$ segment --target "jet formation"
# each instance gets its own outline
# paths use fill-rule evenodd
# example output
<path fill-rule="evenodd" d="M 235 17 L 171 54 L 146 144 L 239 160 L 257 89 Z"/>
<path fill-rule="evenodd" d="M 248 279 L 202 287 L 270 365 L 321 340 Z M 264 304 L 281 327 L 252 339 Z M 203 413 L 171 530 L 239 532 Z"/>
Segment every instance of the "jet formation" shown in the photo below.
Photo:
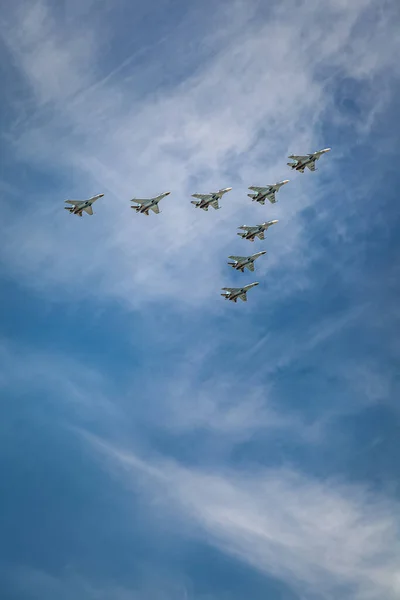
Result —
<path fill-rule="evenodd" d="M 267 199 L 272 205 L 277 202 L 276 194 L 282 186 L 287 184 L 290 180 L 284 180 L 274 184 L 261 187 L 251 185 L 248 189 L 253 192 L 247 196 L 256 202 L 264 206 Z M 291 169 L 303 173 L 307 167 L 312 172 L 316 171 L 315 163 L 324 154 L 330 151 L 330 148 L 326 148 L 306 155 L 292 155 L 287 156 L 294 162 L 286 163 Z M 221 209 L 219 202 L 223 195 L 232 190 L 231 186 L 208 194 L 191 194 L 196 200 L 191 202 L 195 207 L 207 211 L 210 206 L 216 210 Z M 137 212 L 149 216 L 150 209 L 156 214 L 160 214 L 159 202 L 172 192 L 164 192 L 152 198 L 142 199 L 133 198 L 131 208 Z M 261 240 L 265 240 L 265 233 L 271 225 L 278 223 L 276 219 L 252 226 L 243 225 L 238 227 L 241 231 L 236 234 L 246 240 L 254 242 L 256 237 Z M 65 203 L 72 205 L 63 207 L 71 213 L 83 217 L 83 210 L 89 215 L 93 215 L 92 204 L 105 195 L 101 193 L 86 200 L 66 200 Z M 244 273 L 245 268 L 253 272 L 255 268 L 254 261 L 266 254 L 266 251 L 261 251 L 249 256 L 229 256 L 232 262 L 227 263 L 235 270 Z M 236 303 L 239 297 L 243 302 L 247 302 L 247 292 L 252 288 L 259 285 L 259 281 L 240 287 L 223 287 L 221 296 Z"/>

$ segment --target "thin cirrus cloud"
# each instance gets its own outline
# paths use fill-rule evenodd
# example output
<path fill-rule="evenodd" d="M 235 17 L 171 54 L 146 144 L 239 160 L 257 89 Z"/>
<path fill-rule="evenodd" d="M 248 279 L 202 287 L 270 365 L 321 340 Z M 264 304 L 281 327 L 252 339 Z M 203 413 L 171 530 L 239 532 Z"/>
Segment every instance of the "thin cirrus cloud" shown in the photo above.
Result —
<path fill-rule="evenodd" d="M 187 469 L 172 461 L 157 458 L 143 460 L 133 452 L 123 450 L 82 431 L 83 438 L 105 459 L 105 467 L 116 477 L 121 477 L 124 484 L 145 495 L 150 507 L 156 498 L 157 518 L 161 513 L 171 519 L 170 524 L 179 530 L 181 522 L 192 528 L 192 535 L 205 537 L 219 549 L 240 559 L 266 574 L 283 580 L 300 594 L 306 593 L 312 598 L 328 598 L 341 593 L 341 597 L 362 599 L 397 598 L 400 591 L 398 534 L 400 525 L 398 504 L 373 493 L 363 486 L 343 484 L 336 480 L 316 480 L 299 472 L 288 469 L 259 469 L 233 472 L 198 469 Z"/>
<path fill-rule="evenodd" d="M 378 14 L 375 28 L 361 25 L 376 9 L 376 2 L 361 0 L 353 4 L 308 2 L 296 9 L 288 2 L 271 8 L 265 24 L 255 22 L 262 7 L 254 3 L 250 17 L 240 26 L 243 5 L 234 3 L 232 15 L 223 4 L 217 15 L 214 35 L 206 37 L 210 49 L 204 65 L 196 65 L 195 73 L 178 82 L 137 98 L 134 81 L 142 82 L 144 66 L 135 63 L 130 77 L 115 75 L 108 77 L 101 73 L 102 51 L 98 39 L 99 18 L 90 28 L 78 26 L 67 36 L 49 6 L 42 1 L 4 21 L 0 31 L 14 63 L 28 85 L 35 107 L 32 117 L 11 133 L 11 146 L 22 161 L 74 174 L 71 189 L 64 184 L 34 195 L 23 215 L 10 207 L 6 210 L 3 243 L 9 259 L 7 267 L 32 285 L 57 296 L 60 282 L 72 293 L 109 295 L 135 307 L 160 297 L 193 304 L 211 300 L 222 282 L 230 283 L 223 261 L 215 258 L 230 253 L 236 227 L 249 220 L 264 221 L 266 210 L 245 202 L 247 185 L 269 183 L 287 175 L 285 162 L 288 151 L 328 144 L 321 137 L 321 122 L 328 112 L 331 119 L 339 118 L 327 88 L 332 76 L 359 78 L 369 83 L 363 125 L 375 115 L 378 107 L 368 94 L 383 71 L 396 69 L 393 53 L 381 48 L 391 14 Z M 323 197 L 325 185 L 314 180 L 300 180 L 294 173 L 289 191 L 284 189 L 272 216 L 280 218 L 279 230 L 270 235 L 271 262 L 289 270 L 295 265 L 303 265 L 308 246 L 301 222 L 296 218 L 304 208 Z M 66 218 L 60 209 L 64 197 L 89 195 L 104 190 L 106 198 L 98 202 L 96 218 L 81 224 Z M 234 190 L 223 199 L 221 213 L 199 214 L 189 202 L 192 191 L 206 192 L 232 183 Z M 139 221 L 140 215 L 130 214 L 128 198 L 158 193 L 171 188 L 174 194 L 161 202 L 162 215 Z M 168 38 L 171 56 L 179 54 L 179 41 Z M 335 167 L 327 164 L 331 156 L 322 165 L 328 175 L 335 175 Z M 95 248 L 88 260 L 80 260 L 88 248 Z M 201 38 L 202 30 L 193 32 L 193 39 Z M 103 27 L 112 42 L 112 32 Z M 140 295 L 133 292 L 140 286 Z"/>

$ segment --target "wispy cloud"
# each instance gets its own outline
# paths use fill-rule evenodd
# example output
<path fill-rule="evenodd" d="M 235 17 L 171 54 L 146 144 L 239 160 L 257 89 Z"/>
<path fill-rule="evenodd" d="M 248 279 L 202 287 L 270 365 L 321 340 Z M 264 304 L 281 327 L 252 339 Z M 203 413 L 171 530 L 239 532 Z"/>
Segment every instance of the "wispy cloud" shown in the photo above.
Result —
<path fill-rule="evenodd" d="M 173 462 L 165 460 L 144 461 L 129 451 L 123 451 L 91 436 L 85 437 L 99 452 L 107 457 L 109 467 L 115 475 L 115 462 L 124 467 L 123 471 L 118 471 L 127 485 L 135 487 L 140 482 L 149 498 L 157 498 L 157 512 L 163 507 L 166 514 L 174 514 L 174 524 L 179 530 L 179 523 L 189 521 L 200 527 L 201 534 L 223 551 L 240 559 L 266 574 L 281 578 L 295 589 L 312 598 L 329 598 L 339 594 L 343 598 L 377 600 L 383 597 L 395 600 L 400 592 L 398 535 L 399 531 L 399 506 L 393 501 L 381 498 L 361 486 L 345 485 L 336 480 L 317 481 L 300 473 L 286 470 L 257 470 L 243 472 L 188 470 Z M 195 526 L 191 534 L 199 536 L 199 531 Z"/>
<path fill-rule="evenodd" d="M 251 184 L 269 183 L 286 175 L 285 157 L 289 151 L 326 145 L 329 140 L 322 140 L 320 122 L 328 114 L 334 119 L 335 108 L 327 86 L 331 73 L 366 80 L 371 90 L 382 73 L 397 68 L 393 51 L 397 38 L 392 40 L 392 53 L 381 49 L 391 14 L 377 10 L 377 2 L 360 0 L 351 4 L 307 2 L 295 8 L 290 1 L 271 8 L 265 21 L 256 22 L 263 8 L 255 2 L 251 18 L 239 24 L 244 8 L 241 2 L 220 10 L 215 20 L 217 32 L 206 39 L 209 49 L 206 64 L 174 87 L 163 85 L 141 99 L 135 93 L 135 81 L 141 81 L 141 64 L 134 65 L 130 78 L 101 76 L 102 56 L 96 28 L 80 27 L 66 34 L 46 3 L 36 3 L 28 10 L 15 11 L 12 19 L 2 25 L 1 32 L 18 68 L 25 77 L 42 113 L 13 133 L 12 143 L 21 158 L 48 168 L 74 169 L 74 185 L 52 190 L 31 199 L 36 209 L 25 208 L 25 214 L 9 209 L 3 238 L 10 266 L 35 286 L 42 286 L 58 295 L 59 285 L 65 285 L 75 293 L 112 295 L 134 306 L 161 297 L 198 304 L 212 298 L 222 283 L 231 283 L 223 259 L 237 244 L 235 228 L 243 222 L 264 220 L 265 209 L 246 203 L 245 189 Z M 316 179 L 292 177 L 291 188 L 270 214 L 282 219 L 278 230 L 269 235 L 270 266 L 289 269 L 278 291 L 296 286 L 305 274 L 307 240 L 298 216 L 302 209 L 320 198 L 322 189 Z M 109 198 L 96 208 L 96 218 L 80 223 L 67 218 L 56 198 L 87 195 L 104 190 Z M 235 189 L 219 214 L 200 214 L 188 202 L 191 193 L 231 184 Z M 129 211 L 128 198 L 156 193 L 171 188 L 174 195 L 164 201 L 162 216 L 145 221 Z M 364 108 L 368 119 L 377 107 L 373 101 Z M 178 39 L 168 39 L 168 43 L 179 53 Z M 378 17 L 373 28 L 367 20 L 371 13 Z M 88 248 L 95 249 L 86 260 L 81 260 Z M 192 37 L 200 40 L 204 32 L 200 29 Z M 328 160 L 324 164 L 327 173 L 333 172 Z M 196 52 L 188 57 L 196 64 Z M 289 276 L 296 268 L 297 278 Z"/>
<path fill-rule="evenodd" d="M 4 395 L 4 403 L 17 395 L 25 402 L 29 391 L 29 403 L 38 394 L 41 402 L 35 404 L 36 414 L 43 415 L 48 398 L 54 407 L 62 402 L 73 409 L 71 412 L 84 418 L 90 415 L 93 420 L 98 413 L 103 420 L 107 415 L 115 417 L 117 413 L 109 394 L 110 386 L 109 381 L 96 369 L 90 366 L 87 361 L 83 364 L 78 360 L 61 353 L 42 351 L 37 347 L 33 348 L 26 345 L 16 344 L 4 339 L 0 339 L 0 387 Z"/>

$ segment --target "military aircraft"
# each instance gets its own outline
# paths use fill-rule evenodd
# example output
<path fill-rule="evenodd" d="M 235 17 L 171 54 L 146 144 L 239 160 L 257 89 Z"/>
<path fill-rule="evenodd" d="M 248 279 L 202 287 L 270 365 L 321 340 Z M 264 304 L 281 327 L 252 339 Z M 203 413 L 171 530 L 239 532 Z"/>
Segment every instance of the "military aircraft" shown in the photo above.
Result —
<path fill-rule="evenodd" d="M 287 184 L 290 180 L 286 180 L 274 184 L 263 187 L 251 186 L 247 188 L 257 193 L 253 194 L 247 194 L 252 200 L 264 205 L 267 198 L 271 203 L 277 202 L 275 195 L 283 185 Z"/>
<path fill-rule="evenodd" d="M 306 155 L 301 155 L 299 156 L 295 155 L 291 155 L 288 157 L 296 162 L 290 163 L 286 164 L 293 169 L 303 173 L 306 167 L 311 171 L 316 171 L 315 163 L 322 155 L 330 151 L 330 148 L 328 148 Z"/>
<path fill-rule="evenodd" d="M 199 199 L 199 201 L 191 201 L 195 206 L 204 210 L 208 211 L 209 206 L 212 206 L 216 210 L 220 208 L 218 200 L 221 199 L 224 194 L 232 190 L 232 187 L 227 188 L 221 189 L 217 192 L 212 193 L 208 194 L 192 194 L 192 197 Z"/>
<path fill-rule="evenodd" d="M 137 202 L 137 206 L 133 205 L 130 207 L 134 209 L 139 213 L 145 214 L 145 215 L 149 216 L 149 210 L 151 209 L 154 213 L 158 214 L 160 212 L 158 204 L 164 197 L 168 196 L 172 192 L 165 192 L 153 198 L 145 199 L 141 199 L 133 198 L 130 202 Z"/>
<path fill-rule="evenodd" d="M 262 251 L 257 253 L 250 256 L 245 257 L 239 256 L 228 256 L 235 262 L 228 262 L 228 264 L 236 270 L 240 270 L 243 274 L 245 267 L 253 272 L 254 270 L 254 261 L 261 256 L 266 254 L 266 251 Z"/>
<path fill-rule="evenodd" d="M 236 233 L 244 239 L 254 242 L 256 236 L 261 240 L 265 239 L 264 238 L 264 232 L 272 225 L 278 223 L 278 220 L 274 220 L 267 222 L 254 226 L 248 226 L 244 225 L 237 228 L 245 231 Z"/>
<path fill-rule="evenodd" d="M 259 282 L 255 282 L 240 288 L 230 288 L 226 287 L 221 289 L 225 292 L 221 296 L 228 300 L 230 300 L 236 303 L 238 298 L 245 302 L 247 301 L 247 291 L 253 287 L 259 285 Z"/>
<path fill-rule="evenodd" d="M 73 206 L 63 207 L 67 210 L 72 214 L 76 214 L 82 218 L 82 211 L 85 211 L 88 215 L 93 215 L 92 205 L 95 201 L 104 196 L 104 194 L 99 194 L 94 196 L 87 200 L 66 200 L 65 202 L 70 204 Z"/>

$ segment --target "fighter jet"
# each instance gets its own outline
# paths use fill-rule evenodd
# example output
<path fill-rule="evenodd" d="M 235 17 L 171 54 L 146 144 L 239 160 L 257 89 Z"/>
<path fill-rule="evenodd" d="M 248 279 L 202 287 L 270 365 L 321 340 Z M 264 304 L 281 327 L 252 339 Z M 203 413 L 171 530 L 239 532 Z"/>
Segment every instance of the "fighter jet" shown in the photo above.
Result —
<path fill-rule="evenodd" d="M 221 296 L 228 300 L 230 300 L 236 303 L 238 298 L 245 302 L 247 301 L 247 291 L 253 287 L 259 285 L 259 282 L 255 282 L 240 288 L 221 288 L 225 292 Z"/>
<path fill-rule="evenodd" d="M 191 201 L 195 206 L 204 210 L 208 211 L 209 206 L 212 206 L 216 210 L 220 208 L 218 200 L 221 199 L 224 194 L 232 190 L 232 187 L 227 188 L 221 189 L 217 192 L 212 193 L 208 194 L 192 194 L 192 197 L 199 199 L 199 201 Z"/>
<path fill-rule="evenodd" d="M 235 269 L 239 271 L 244 272 L 245 267 L 253 272 L 254 270 L 254 263 L 257 258 L 267 253 L 266 251 L 262 251 L 257 253 L 250 256 L 245 257 L 239 256 L 228 256 L 235 262 L 229 262 L 227 263 Z"/>
<path fill-rule="evenodd" d="M 264 240 L 264 233 L 271 225 L 276 224 L 279 220 L 271 220 L 273 221 L 266 222 L 259 225 L 253 226 L 248 226 L 244 225 L 237 228 L 245 231 L 243 232 L 238 232 L 237 235 L 252 242 L 254 242 L 256 236 L 261 240 Z"/>
<path fill-rule="evenodd" d="M 130 207 L 134 209 L 139 213 L 146 214 L 144 215 L 149 216 L 149 212 L 150 208 L 156 214 L 160 213 L 158 204 L 164 197 L 168 196 L 172 192 L 165 192 L 153 198 L 145 199 L 141 199 L 133 198 L 130 202 L 137 202 L 137 206 L 133 205 Z"/>
<path fill-rule="evenodd" d="M 299 156 L 295 155 L 291 155 L 288 157 L 296 162 L 290 163 L 286 164 L 293 169 L 303 173 L 306 167 L 311 171 L 316 171 L 315 163 L 323 154 L 328 152 L 332 149 L 327 148 L 307 155 L 301 155 Z"/>
<path fill-rule="evenodd" d="M 283 185 L 287 184 L 290 180 L 285 180 L 275 184 L 264 187 L 251 186 L 247 188 L 257 193 L 253 194 L 247 194 L 252 200 L 264 205 L 267 198 L 271 203 L 277 202 L 275 195 Z"/>
<path fill-rule="evenodd" d="M 94 196 L 87 200 L 67 200 L 64 202 L 71 204 L 72 206 L 63 207 L 67 210 L 72 214 L 76 214 L 82 218 L 82 211 L 85 211 L 88 215 L 93 215 L 92 205 L 95 201 L 104 196 L 104 194 L 99 194 Z"/>

